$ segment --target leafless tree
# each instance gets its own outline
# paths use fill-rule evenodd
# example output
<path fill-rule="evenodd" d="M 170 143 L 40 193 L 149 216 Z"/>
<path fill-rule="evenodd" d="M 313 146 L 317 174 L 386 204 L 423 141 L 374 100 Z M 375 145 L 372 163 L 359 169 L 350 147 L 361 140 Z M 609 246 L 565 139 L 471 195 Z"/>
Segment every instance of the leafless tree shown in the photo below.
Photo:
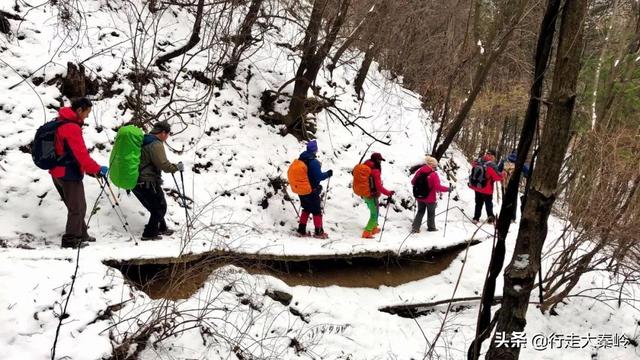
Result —
<path fill-rule="evenodd" d="M 526 324 L 526 311 L 528 307 L 530 294 L 540 267 L 542 250 L 547 234 L 547 221 L 558 192 L 558 180 L 569 142 L 573 111 L 576 99 L 576 87 L 580 66 L 580 60 L 583 47 L 583 28 L 587 6 L 587 0 L 567 1 L 562 11 L 559 35 L 558 48 L 550 97 L 551 103 L 548 120 L 545 125 L 541 139 L 540 152 L 537 170 L 533 174 L 531 188 L 524 210 L 512 260 L 505 270 L 503 296 L 496 327 L 496 333 L 505 333 L 509 340 L 514 332 L 522 331 Z M 497 347 L 494 336 L 487 357 L 493 359 L 518 359 L 520 349 L 515 347 Z"/>

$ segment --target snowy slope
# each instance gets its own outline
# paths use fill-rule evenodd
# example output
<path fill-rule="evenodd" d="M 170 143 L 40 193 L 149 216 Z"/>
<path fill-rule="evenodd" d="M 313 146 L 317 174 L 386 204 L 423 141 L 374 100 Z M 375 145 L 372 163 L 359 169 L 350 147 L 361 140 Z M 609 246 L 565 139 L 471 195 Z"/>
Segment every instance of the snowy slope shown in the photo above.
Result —
<path fill-rule="evenodd" d="M 366 98 L 361 106 L 348 82 L 352 79 L 358 62 L 319 75 L 318 85 L 337 97 L 339 107 L 366 117 L 358 123 L 373 134 L 391 142 L 391 146 L 375 144 L 369 149 L 384 154 L 383 179 L 386 187 L 397 192 L 398 201 L 389 213 L 381 241 L 358 238 L 369 215 L 362 201 L 350 191 L 350 172 L 370 142 L 356 127 L 347 129 L 323 113 L 318 116 L 319 157 L 325 169 L 334 169 L 325 207 L 325 227 L 331 238 L 327 240 L 301 239 L 290 234 L 296 223 L 296 213 L 282 191 L 274 189 L 269 180 L 285 176 L 287 166 L 305 147 L 292 136 L 278 136 L 279 129 L 265 124 L 259 117 L 260 95 L 266 89 L 277 90 L 296 70 L 291 51 L 275 44 L 291 40 L 296 29 L 282 22 L 280 32 L 272 32 L 250 58 L 242 63 L 234 86 L 225 85 L 213 98 L 207 116 L 170 139 L 169 160 L 183 161 L 190 170 L 185 173 L 186 194 L 194 200 L 192 213 L 197 215 L 195 240 L 187 244 L 187 250 L 196 253 L 218 249 L 280 255 L 339 254 L 379 251 L 424 251 L 461 244 L 470 239 L 476 229 L 459 209 L 472 212 L 473 193 L 465 189 L 469 165 L 455 146 L 449 155 L 459 166 L 455 181 L 459 201 L 451 201 L 446 238 L 439 233 L 408 234 L 414 211 L 400 207 L 400 200 L 412 201 L 407 168 L 421 161 L 432 140 L 433 129 L 417 95 L 402 87 L 373 65 L 365 84 Z M 117 73 L 122 80 L 112 87 L 128 93 L 132 87 L 122 75 L 128 71 L 131 46 L 126 4 L 122 2 L 83 1 L 83 9 L 92 15 L 86 33 L 66 35 L 57 24 L 56 9 L 48 5 L 19 11 L 26 21 L 11 23 L 20 36 L 1 40 L 0 86 L 4 95 L 0 101 L 0 216 L 2 220 L 0 278 L 6 289 L 0 295 L 0 322 L 8 325 L 0 329 L 0 353 L 3 359 L 48 359 L 60 309 L 76 263 L 76 251 L 59 249 L 65 211 L 47 173 L 36 168 L 20 147 L 28 144 L 37 126 L 56 115 L 58 89 L 46 83 L 65 71 L 67 61 L 84 61 L 86 68 L 105 79 Z M 206 285 L 189 299 L 172 304 L 184 320 L 194 309 L 211 308 L 210 318 L 223 319 L 212 332 L 227 340 L 217 343 L 194 329 L 145 349 L 141 358 L 239 358 L 234 345 L 263 358 L 388 359 L 422 358 L 426 343 L 421 332 L 431 341 L 438 330 L 444 307 L 415 321 L 380 312 L 377 307 L 406 302 L 423 302 L 450 297 L 461 267 L 464 253 L 439 275 L 393 288 L 290 287 L 274 277 L 251 275 L 230 265 L 212 274 Z M 102 264 L 101 260 L 177 256 L 183 247 L 184 213 L 176 198 L 168 197 L 168 222 L 180 230 L 174 237 L 135 246 L 104 197 L 89 229 L 99 241 L 82 250 L 77 280 L 59 341 L 57 356 L 78 359 L 98 359 L 111 353 L 110 340 L 138 327 L 135 318 L 145 318 L 160 302 L 125 284 L 120 273 Z M 616 310 L 587 299 L 576 299 L 561 309 L 558 317 L 543 316 L 532 306 L 529 311 L 527 333 L 617 333 L 635 336 L 637 314 L 625 306 Z M 97 101 L 83 133 L 96 161 L 107 164 L 115 127 L 131 117 L 117 108 L 124 95 L 112 98 Z M 461 359 L 475 328 L 475 307 L 455 313 L 437 350 L 445 358 Z M 486 241 L 470 248 L 457 297 L 472 296 L 480 294 L 492 243 Z M 180 44 L 189 36 L 191 16 L 183 11 L 164 15 L 158 40 Z M 147 216 L 135 198 L 118 191 L 119 200 L 134 236 L 139 236 Z M 293 294 L 293 304 L 286 306 L 261 295 L 271 287 Z M 602 359 L 635 357 L 633 347 L 597 350 Z M 179 95 L 195 97 L 205 92 L 201 84 L 188 78 L 178 89 Z M 560 350 L 539 351 L 523 349 L 523 359 L 558 358 Z M 90 207 L 100 191 L 96 180 L 85 178 L 85 190 Z M 94 320 L 108 305 L 125 303 L 112 320 Z M 596 350 L 590 348 L 562 351 L 563 357 L 583 359 Z M 189 62 L 188 69 L 201 70 L 208 60 L 204 55 Z M 30 73 L 45 80 L 38 86 L 29 80 L 9 89 Z M 490 238 L 492 228 L 485 226 L 475 236 L 481 241 Z M 558 234 L 562 224 L 554 219 L 549 230 Z M 159 96 L 151 107 L 160 109 L 166 100 Z M 174 189 L 173 179 L 165 174 L 165 188 Z M 296 339 L 306 351 L 296 351 L 290 339 Z M 446 194 L 439 204 L 438 213 L 446 208 Z M 439 228 L 444 228 L 443 213 L 436 218 Z M 1 4 L 0 9 L 13 12 L 10 4 Z M 596 274 L 589 281 L 607 282 Z"/>

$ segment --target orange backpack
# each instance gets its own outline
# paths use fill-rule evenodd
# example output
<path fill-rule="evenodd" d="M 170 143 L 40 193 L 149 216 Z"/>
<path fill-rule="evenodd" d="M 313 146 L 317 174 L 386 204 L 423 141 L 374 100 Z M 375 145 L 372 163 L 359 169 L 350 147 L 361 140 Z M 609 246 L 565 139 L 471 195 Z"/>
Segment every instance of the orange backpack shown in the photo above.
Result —
<path fill-rule="evenodd" d="M 302 160 L 296 159 L 292 163 L 289 167 L 287 172 L 288 180 L 293 192 L 299 195 L 307 195 L 312 192 L 312 188 L 308 177 L 307 166 Z"/>
<path fill-rule="evenodd" d="M 352 187 L 355 194 L 362 197 L 371 197 L 371 173 L 372 169 L 368 166 L 364 164 L 357 164 L 352 171 L 353 177 Z"/>

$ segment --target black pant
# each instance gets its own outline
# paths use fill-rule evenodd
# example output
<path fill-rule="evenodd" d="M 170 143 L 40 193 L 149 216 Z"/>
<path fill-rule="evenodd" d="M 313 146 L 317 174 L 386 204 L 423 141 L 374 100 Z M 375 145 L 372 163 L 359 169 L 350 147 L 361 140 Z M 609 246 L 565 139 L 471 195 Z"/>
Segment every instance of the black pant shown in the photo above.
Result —
<path fill-rule="evenodd" d="M 481 215 L 483 205 L 485 205 L 488 218 L 494 218 L 493 209 L 493 204 L 492 202 L 493 194 L 484 194 L 479 192 L 475 192 L 475 208 L 473 220 L 479 220 Z"/>
<path fill-rule="evenodd" d="M 301 206 L 303 211 L 307 211 L 315 216 L 319 216 L 322 215 L 321 202 L 320 193 L 321 195 L 322 187 L 319 187 L 313 190 L 310 194 L 306 195 L 299 196 L 301 202 Z"/>
<path fill-rule="evenodd" d="M 418 207 L 417 212 L 412 225 L 412 230 L 415 232 L 419 231 L 425 211 L 427 212 L 427 224 L 428 230 L 436 230 L 435 221 L 435 217 L 436 203 L 427 203 L 418 201 Z"/>
<path fill-rule="evenodd" d="M 149 221 L 144 230 L 143 236 L 155 236 L 167 229 L 166 223 L 164 219 L 167 210 L 167 206 L 163 190 L 162 190 L 160 185 L 156 183 L 140 183 L 132 190 L 135 196 L 150 213 Z"/>
<path fill-rule="evenodd" d="M 82 180 L 78 181 L 70 181 L 57 178 L 53 178 L 53 182 L 56 189 L 60 195 L 68 210 L 65 232 L 62 239 L 88 238 L 87 230 L 87 226 L 84 219 L 86 212 L 86 202 L 84 188 Z"/>

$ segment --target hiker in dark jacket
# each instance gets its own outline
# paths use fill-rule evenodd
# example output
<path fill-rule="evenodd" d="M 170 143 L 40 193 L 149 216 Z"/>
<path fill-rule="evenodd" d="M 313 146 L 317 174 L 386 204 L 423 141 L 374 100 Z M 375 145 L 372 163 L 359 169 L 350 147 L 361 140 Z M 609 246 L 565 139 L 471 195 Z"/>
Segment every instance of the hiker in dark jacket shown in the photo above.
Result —
<path fill-rule="evenodd" d="M 387 189 L 384 186 L 381 179 L 381 162 L 385 160 L 380 153 L 375 152 L 371 155 L 370 159 L 364 162 L 365 165 L 371 168 L 371 178 L 373 182 L 371 197 L 367 197 L 363 198 L 368 209 L 369 209 L 370 215 L 368 222 L 362 234 L 362 238 L 373 238 L 375 234 L 381 232 L 378 226 L 379 208 L 380 204 L 379 199 L 381 195 L 387 196 L 389 202 L 389 198 L 393 196 L 395 192 Z M 388 202 L 386 206 L 390 206 Z"/>
<path fill-rule="evenodd" d="M 506 191 L 508 184 L 515 169 L 515 163 L 517 159 L 517 155 L 516 150 L 513 150 L 506 160 L 501 161 L 501 162 L 498 166 L 498 171 L 503 173 L 502 188 L 503 196 Z M 524 163 L 522 170 L 522 175 L 525 179 L 529 177 L 529 164 Z M 516 219 L 517 197 L 516 199 L 511 216 L 512 223 L 515 223 Z"/>
<path fill-rule="evenodd" d="M 300 215 L 299 224 L 297 231 L 299 235 L 306 236 L 306 226 L 310 215 L 313 214 L 314 232 L 314 237 L 324 239 L 329 237 L 323 228 L 322 207 L 320 195 L 322 191 L 321 181 L 325 180 L 332 176 L 333 172 L 332 169 L 322 173 L 320 162 L 316 159 L 316 155 L 318 148 L 316 140 L 311 140 L 308 143 L 305 151 L 300 154 L 299 159 L 305 163 L 307 167 L 307 173 L 312 191 L 309 195 L 299 195 L 301 203 L 302 210 Z"/>
<path fill-rule="evenodd" d="M 82 127 L 92 108 L 92 102 L 84 97 L 73 101 L 70 107 L 64 107 L 59 109 L 57 121 L 64 122 L 56 130 L 54 146 L 56 155 L 63 158 L 63 165 L 54 167 L 49 171 L 56 189 L 60 195 L 68 211 L 65 232 L 60 245 L 64 248 L 76 248 L 86 245 L 82 242 L 94 242 L 95 238 L 88 235 L 87 228 L 84 218 L 86 214 L 86 202 L 83 183 L 84 174 L 105 176 L 108 170 L 107 166 L 101 166 L 91 158 L 84 142 L 82 131 Z"/>
<path fill-rule="evenodd" d="M 162 235 L 172 235 L 174 231 L 168 228 L 164 218 L 167 209 L 167 205 L 163 191 L 161 187 L 162 181 L 161 172 L 172 173 L 185 170 L 182 163 L 174 164 L 167 160 L 163 143 L 167 140 L 171 133 L 170 125 L 166 121 L 162 121 L 155 124 L 150 133 L 145 135 L 143 139 L 139 169 L 138 183 L 133 190 L 134 194 L 145 208 L 149 211 L 150 215 L 149 220 L 144 229 L 141 240 L 158 240 L 162 238 Z"/>
<path fill-rule="evenodd" d="M 426 156 L 426 165 L 422 166 L 415 174 L 411 181 L 412 185 L 415 185 L 417 180 L 422 174 L 426 174 L 427 178 L 427 184 L 429 192 L 426 198 L 416 199 L 418 207 L 417 212 L 412 225 L 412 233 L 419 233 L 422 220 L 426 209 L 427 215 L 427 231 L 433 232 L 437 231 L 435 224 L 435 211 L 437 203 L 436 192 L 449 192 L 453 190 L 453 187 L 441 186 L 439 177 L 436 171 L 439 162 L 434 158 L 430 156 Z"/>
<path fill-rule="evenodd" d="M 491 224 L 495 222 L 495 217 L 493 211 L 493 197 L 494 183 L 502 180 L 503 177 L 501 172 L 499 172 L 496 163 L 496 153 L 492 150 L 488 150 L 482 158 L 474 162 L 474 166 L 477 164 L 485 167 L 485 182 L 483 187 L 470 185 L 469 186 L 475 193 L 475 205 L 474 216 L 472 220 L 474 224 L 478 223 L 480 218 L 483 206 L 486 208 L 488 218 L 487 222 Z"/>

